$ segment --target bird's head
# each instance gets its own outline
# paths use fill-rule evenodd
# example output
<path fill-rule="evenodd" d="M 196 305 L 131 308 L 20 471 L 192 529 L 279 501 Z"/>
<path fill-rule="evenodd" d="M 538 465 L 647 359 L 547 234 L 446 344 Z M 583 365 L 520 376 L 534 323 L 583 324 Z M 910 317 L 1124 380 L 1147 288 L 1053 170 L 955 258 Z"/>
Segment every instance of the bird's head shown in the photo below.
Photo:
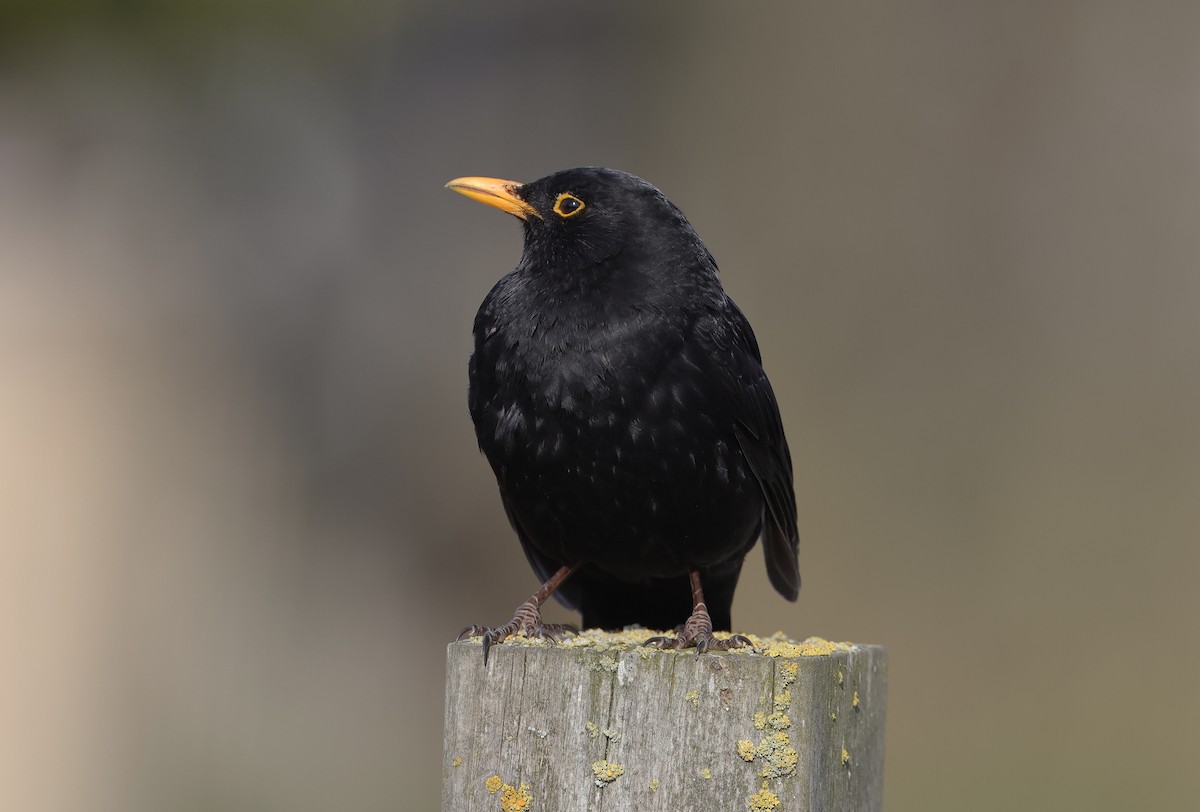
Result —
<path fill-rule="evenodd" d="M 560 171 L 526 184 L 492 178 L 466 177 L 450 181 L 446 187 L 522 219 L 525 233 L 525 263 L 567 272 L 599 265 L 621 253 L 644 256 L 700 256 L 712 260 L 683 214 L 656 187 L 633 174 L 594 166 Z"/>

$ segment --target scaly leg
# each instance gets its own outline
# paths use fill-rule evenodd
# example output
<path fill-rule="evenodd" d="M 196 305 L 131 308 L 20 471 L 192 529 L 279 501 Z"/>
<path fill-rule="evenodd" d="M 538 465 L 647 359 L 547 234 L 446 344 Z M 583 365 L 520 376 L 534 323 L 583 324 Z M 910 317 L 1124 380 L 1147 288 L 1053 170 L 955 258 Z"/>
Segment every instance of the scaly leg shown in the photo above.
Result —
<path fill-rule="evenodd" d="M 698 654 L 704 653 L 710 649 L 723 650 L 753 645 L 749 639 L 741 635 L 735 635 L 723 640 L 714 637 L 712 621 L 705 605 L 699 571 L 690 569 L 689 576 L 691 585 L 694 610 L 683 626 L 677 630 L 678 637 L 657 636 L 646 641 L 644 645 L 665 649 L 680 649 L 695 646 Z"/>
<path fill-rule="evenodd" d="M 510 621 L 499 627 L 488 627 L 476 625 L 467 626 L 458 635 L 457 640 L 482 635 L 483 654 L 485 667 L 487 662 L 490 648 L 493 643 L 498 643 L 519 632 L 527 636 L 547 639 L 556 643 L 559 635 L 566 633 L 577 633 L 575 628 L 565 624 L 543 624 L 540 612 L 540 607 L 580 565 L 576 564 L 561 567 L 527 600 L 518 607 Z"/>

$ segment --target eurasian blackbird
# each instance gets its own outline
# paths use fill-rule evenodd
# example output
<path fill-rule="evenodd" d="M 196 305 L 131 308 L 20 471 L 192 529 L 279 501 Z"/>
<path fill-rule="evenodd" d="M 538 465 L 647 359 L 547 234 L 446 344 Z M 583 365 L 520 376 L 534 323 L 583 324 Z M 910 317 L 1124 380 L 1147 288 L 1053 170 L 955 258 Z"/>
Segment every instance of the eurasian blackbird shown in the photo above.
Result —
<path fill-rule="evenodd" d="M 731 629 L 731 603 L 743 560 L 761 534 L 769 580 L 783 597 L 795 601 L 800 587 L 797 526 L 791 460 L 777 406 L 752 328 L 719 282 L 716 263 L 685 216 L 660 190 L 637 176 L 610 168 L 565 169 L 528 184 L 482 177 L 455 178 L 447 187 L 522 219 L 525 245 L 520 261 L 487 295 L 474 321 L 474 352 L 469 363 L 469 407 L 480 447 L 494 471 L 505 510 L 531 566 L 544 583 L 503 627 L 468 626 L 460 636 L 483 635 L 485 663 L 489 646 L 516 633 L 553 638 L 569 627 L 542 624 L 539 608 L 551 594 L 582 614 L 582 626 L 616 629 L 635 624 L 654 629 L 676 628 L 676 636 L 653 638 L 653 646 L 725 649 L 749 642 L 740 636 L 719 640 L 711 632 Z"/>

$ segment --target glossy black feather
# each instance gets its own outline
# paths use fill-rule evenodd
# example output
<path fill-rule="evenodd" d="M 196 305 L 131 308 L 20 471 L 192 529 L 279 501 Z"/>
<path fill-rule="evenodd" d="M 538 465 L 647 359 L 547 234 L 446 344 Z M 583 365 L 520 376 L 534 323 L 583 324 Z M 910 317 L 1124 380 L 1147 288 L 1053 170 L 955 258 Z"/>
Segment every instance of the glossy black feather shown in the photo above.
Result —
<path fill-rule="evenodd" d="M 713 259 L 681 212 L 651 184 L 614 169 L 567 170 L 524 186 L 519 194 L 543 216 L 525 222 L 525 248 L 519 265 L 493 287 L 475 319 L 469 402 L 479 444 L 494 470 L 508 516 L 535 571 L 543 578 L 563 564 L 585 564 L 558 593 L 567 605 L 582 610 L 584 626 L 618 627 L 634 623 L 663 629 L 683 622 L 692 610 L 687 570 L 699 569 L 716 629 L 728 629 L 734 588 L 743 558 L 762 533 L 770 581 L 781 594 L 794 601 L 799 588 L 796 518 L 790 458 L 778 410 L 750 325 L 721 287 Z M 553 200 L 564 191 L 583 199 L 587 208 L 567 220 L 552 213 Z"/>

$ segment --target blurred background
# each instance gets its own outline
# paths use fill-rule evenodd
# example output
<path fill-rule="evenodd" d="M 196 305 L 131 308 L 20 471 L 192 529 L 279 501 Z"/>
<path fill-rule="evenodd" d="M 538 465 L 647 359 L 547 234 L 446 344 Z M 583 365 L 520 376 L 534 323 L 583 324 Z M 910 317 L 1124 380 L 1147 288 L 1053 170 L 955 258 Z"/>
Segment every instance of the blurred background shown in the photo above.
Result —
<path fill-rule="evenodd" d="M 794 606 L 774 595 L 753 552 L 733 612 L 738 629 L 887 644 L 891 653 L 886 795 L 889 810 L 1184 808 L 1197 797 L 1200 523 L 1200 5 L 1167 3 L 594 4 L 243 0 L 5 0 L 0 7 L 0 787 L 0 808 L 18 810 L 388 810 L 438 807 L 444 647 L 465 623 L 502 621 L 535 586 L 474 440 L 465 402 L 471 319 L 484 294 L 521 251 L 516 222 L 440 188 L 447 179 L 472 173 L 527 180 L 580 163 L 617 166 L 649 178 L 686 211 L 721 264 L 725 285 L 755 324 L 796 458 L 804 590 Z"/>

